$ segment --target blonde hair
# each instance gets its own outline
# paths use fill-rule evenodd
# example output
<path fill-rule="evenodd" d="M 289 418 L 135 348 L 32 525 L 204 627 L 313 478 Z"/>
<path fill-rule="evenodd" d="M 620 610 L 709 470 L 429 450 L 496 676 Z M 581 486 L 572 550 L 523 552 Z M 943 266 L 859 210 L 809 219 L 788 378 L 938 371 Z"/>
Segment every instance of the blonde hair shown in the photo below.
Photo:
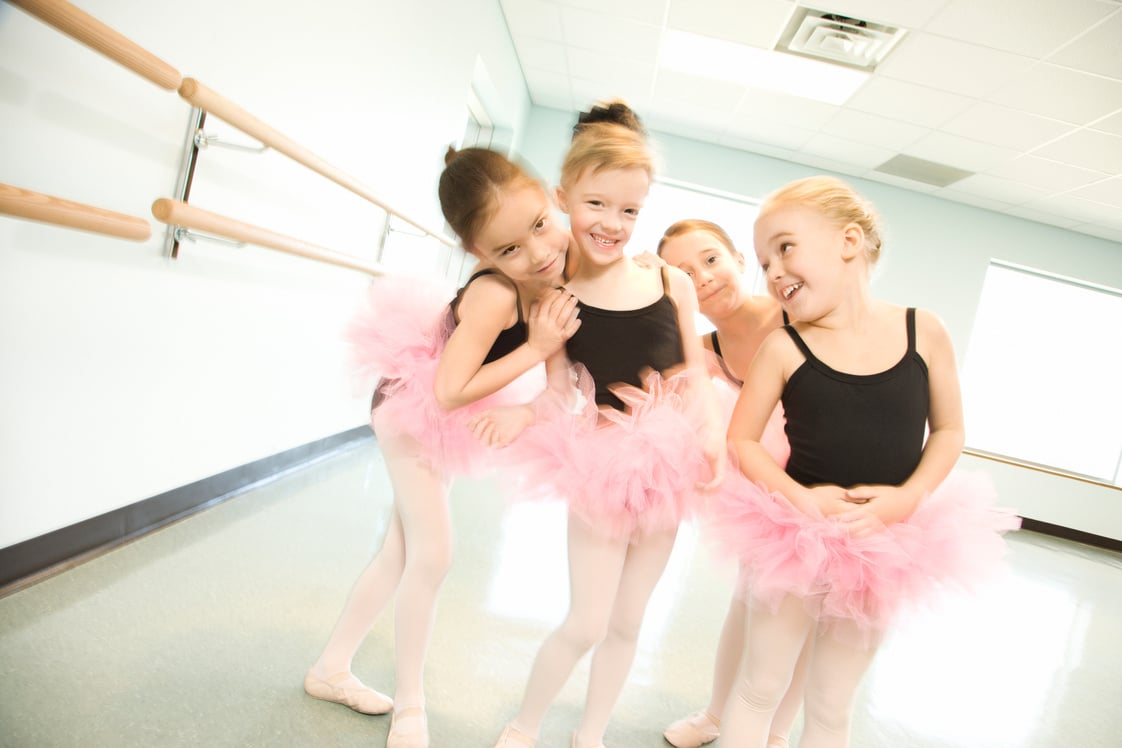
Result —
<path fill-rule="evenodd" d="M 760 209 L 761 213 L 773 204 L 795 204 L 814 209 L 838 225 L 843 226 L 853 223 L 861 227 L 865 235 L 865 256 L 870 265 L 874 265 L 881 255 L 882 240 L 879 216 L 873 205 L 842 180 L 827 176 L 815 176 L 794 181 L 778 189 L 766 197 Z"/>
<path fill-rule="evenodd" d="M 666 229 L 657 246 L 656 253 L 661 257 L 663 246 L 671 239 L 689 233 L 700 231 L 711 234 L 735 257 L 742 257 L 742 253 L 736 249 L 732 240 L 725 230 L 715 223 L 701 219 L 686 219 L 676 222 Z"/>
<path fill-rule="evenodd" d="M 652 179 L 654 174 L 654 155 L 647 141 L 646 132 L 638 117 L 624 102 L 618 100 L 594 107 L 587 113 L 581 113 L 573 135 L 572 141 L 561 168 L 561 187 L 569 188 L 590 168 L 593 174 L 605 169 L 643 169 Z"/>

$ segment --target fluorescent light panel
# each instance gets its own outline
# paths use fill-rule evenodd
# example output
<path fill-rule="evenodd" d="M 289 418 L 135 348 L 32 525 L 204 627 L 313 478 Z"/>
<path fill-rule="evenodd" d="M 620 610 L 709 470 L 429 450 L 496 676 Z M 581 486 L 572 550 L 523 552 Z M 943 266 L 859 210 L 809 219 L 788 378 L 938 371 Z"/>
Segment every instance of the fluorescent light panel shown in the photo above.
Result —
<path fill-rule="evenodd" d="M 724 80 L 755 89 L 782 93 L 836 105 L 844 104 L 870 77 L 869 73 L 824 62 L 721 40 L 681 31 L 670 30 L 664 35 L 660 58 L 660 67 L 705 78 Z"/>

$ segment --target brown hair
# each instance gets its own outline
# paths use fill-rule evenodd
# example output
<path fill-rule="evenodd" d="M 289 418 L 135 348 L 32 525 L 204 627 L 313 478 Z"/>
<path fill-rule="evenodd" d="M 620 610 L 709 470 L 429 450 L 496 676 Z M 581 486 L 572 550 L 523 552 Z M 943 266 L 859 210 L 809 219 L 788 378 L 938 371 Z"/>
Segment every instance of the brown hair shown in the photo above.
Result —
<path fill-rule="evenodd" d="M 478 234 L 495 213 L 501 192 L 516 187 L 535 185 L 542 186 L 540 182 L 525 169 L 498 152 L 484 148 L 472 147 L 458 151 L 450 146 L 445 156 L 446 166 L 440 177 L 438 191 L 442 213 L 466 250 L 471 251 Z"/>
<path fill-rule="evenodd" d="M 657 245 L 656 254 L 661 255 L 663 247 L 668 240 L 684 234 L 701 231 L 711 234 L 735 257 L 743 255 L 735 247 L 731 238 L 724 229 L 712 222 L 700 219 L 685 219 L 677 222 L 668 227 Z"/>
<path fill-rule="evenodd" d="M 780 188 L 766 197 L 761 207 L 761 212 L 771 205 L 779 203 L 796 204 L 814 209 L 841 227 L 854 222 L 863 229 L 865 236 L 865 256 L 871 266 L 880 258 L 882 243 L 880 219 L 873 205 L 842 180 L 827 176 L 815 176 L 794 181 Z"/>
<path fill-rule="evenodd" d="M 640 168 L 653 178 L 654 170 L 654 155 L 647 141 L 646 132 L 638 116 L 623 102 L 617 100 L 604 105 L 595 106 L 588 112 L 581 113 L 573 130 L 572 142 L 561 168 L 561 185 L 567 189 L 591 167 L 593 173 L 606 169 L 619 169 Z"/>

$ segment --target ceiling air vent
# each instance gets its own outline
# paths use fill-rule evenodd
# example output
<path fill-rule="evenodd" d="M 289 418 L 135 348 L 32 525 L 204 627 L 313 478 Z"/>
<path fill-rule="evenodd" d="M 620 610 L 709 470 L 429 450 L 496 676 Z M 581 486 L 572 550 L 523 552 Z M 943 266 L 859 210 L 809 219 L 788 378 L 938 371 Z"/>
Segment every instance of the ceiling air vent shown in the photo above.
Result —
<path fill-rule="evenodd" d="M 906 155 L 900 154 L 881 164 L 874 170 L 882 173 L 901 177 L 939 187 L 944 187 L 960 180 L 975 173 L 944 164 L 929 161 Z"/>
<path fill-rule="evenodd" d="M 906 30 L 799 6 L 778 42 L 776 49 L 798 55 L 827 61 L 871 72 L 904 36 Z"/>

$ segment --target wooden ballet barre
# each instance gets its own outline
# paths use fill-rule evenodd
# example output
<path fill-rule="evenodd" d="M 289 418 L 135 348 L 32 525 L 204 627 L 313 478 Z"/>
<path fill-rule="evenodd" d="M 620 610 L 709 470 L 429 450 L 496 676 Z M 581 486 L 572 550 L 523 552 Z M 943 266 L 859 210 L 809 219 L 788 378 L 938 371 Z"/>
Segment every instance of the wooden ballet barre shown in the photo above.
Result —
<path fill-rule="evenodd" d="M 450 247 L 456 246 L 455 242 L 443 232 L 432 229 L 389 205 L 383 199 L 353 177 L 343 172 L 243 109 L 193 78 L 184 78 L 179 88 L 179 95 L 193 105 L 214 115 L 268 146 L 376 205 Z"/>
<path fill-rule="evenodd" d="M 151 226 L 145 219 L 100 208 L 0 183 L 0 213 L 31 220 L 142 242 L 151 236 Z"/>
<path fill-rule="evenodd" d="M 251 244 L 267 247 L 290 254 L 376 275 L 383 275 L 386 271 L 380 264 L 365 261 L 352 255 L 340 252 L 252 225 L 196 207 L 180 201 L 161 197 L 152 204 L 152 212 L 155 218 L 166 224 L 205 232 Z"/>
<path fill-rule="evenodd" d="M 11 4 L 17 6 L 42 21 L 163 88 L 176 91 L 182 80 L 182 75 L 173 67 L 116 31 L 65 0 L 7 0 Z"/>

